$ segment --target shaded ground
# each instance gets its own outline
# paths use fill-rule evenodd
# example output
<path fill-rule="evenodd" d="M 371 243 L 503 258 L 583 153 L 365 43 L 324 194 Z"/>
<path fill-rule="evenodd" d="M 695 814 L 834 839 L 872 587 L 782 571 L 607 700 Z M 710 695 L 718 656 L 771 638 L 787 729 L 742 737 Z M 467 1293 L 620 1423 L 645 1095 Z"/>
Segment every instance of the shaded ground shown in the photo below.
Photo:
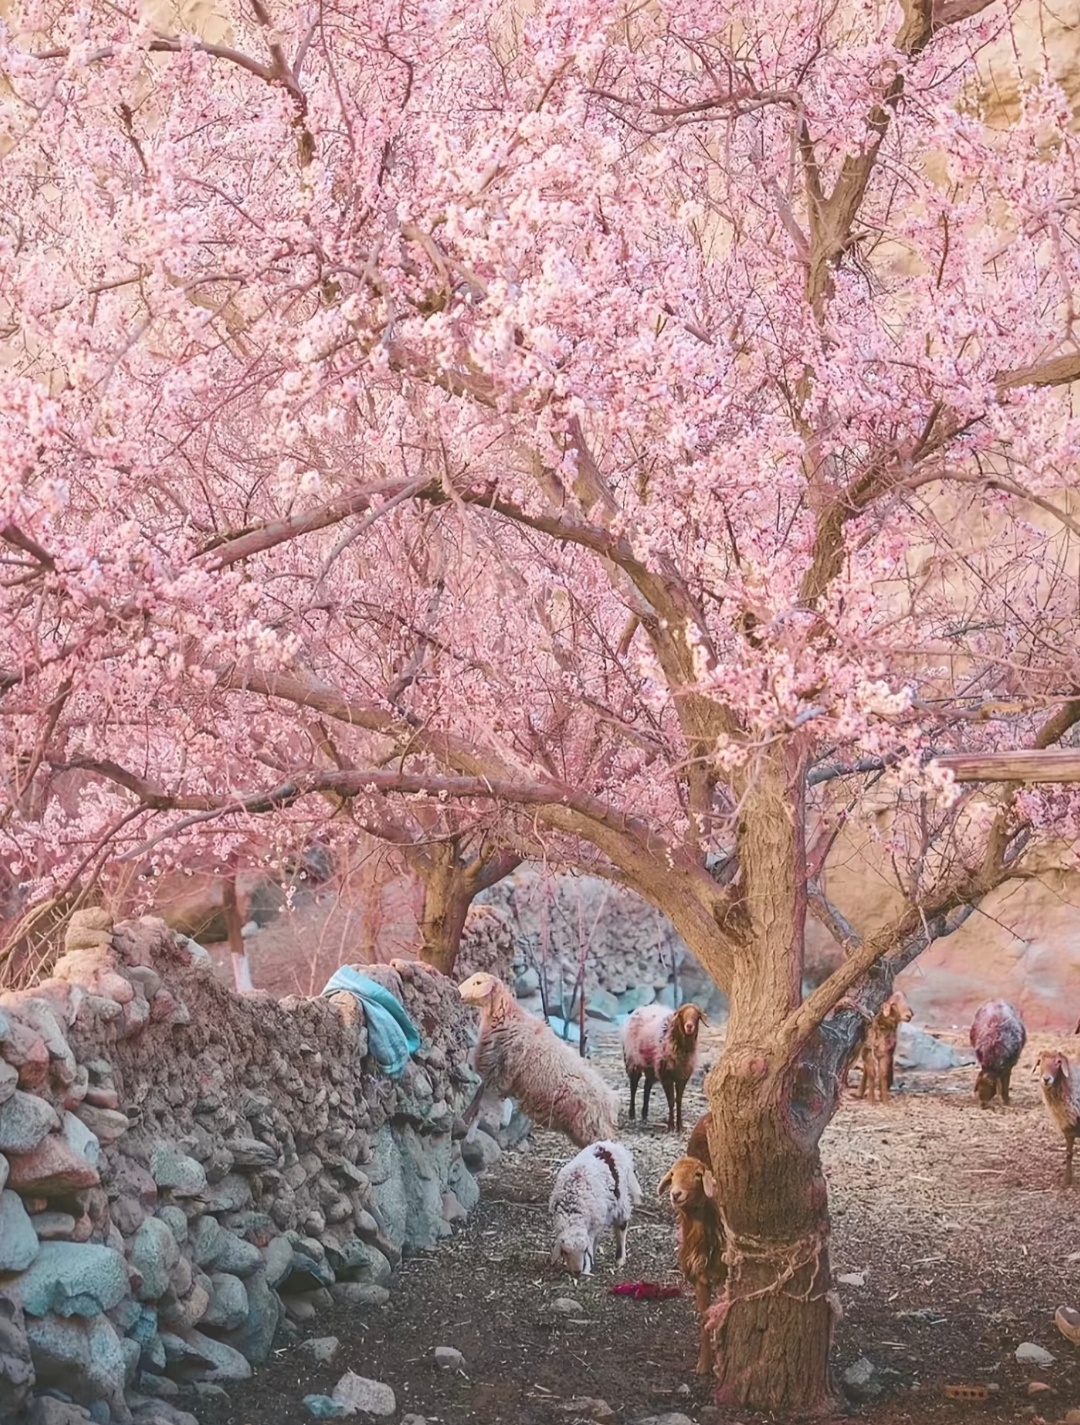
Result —
<path fill-rule="evenodd" d="M 1057 1333 L 1052 1318 L 1057 1304 L 1080 1303 L 1080 1192 L 1061 1189 L 1062 1141 L 1046 1119 L 1028 1069 L 1039 1037 L 1016 1074 L 1013 1108 L 980 1111 L 972 1096 L 974 1069 L 906 1074 L 887 1108 L 846 1099 L 823 1144 L 834 1222 L 833 1260 L 837 1273 L 866 1273 L 864 1286 L 839 1286 L 846 1314 L 837 1336 L 837 1375 L 862 1354 L 896 1375 L 883 1402 L 850 1410 L 877 1425 L 1058 1420 L 1080 1403 L 1080 1352 Z M 329 1310 L 303 1334 L 339 1336 L 342 1348 L 331 1366 L 318 1366 L 296 1345 L 281 1349 L 253 1381 L 231 1388 L 230 1402 L 200 1400 L 194 1407 L 203 1425 L 296 1425 L 309 1420 L 301 1397 L 330 1390 L 346 1369 L 390 1383 L 402 1412 L 414 1411 L 441 1425 L 478 1421 L 544 1425 L 575 1420 L 564 1402 L 574 1396 L 601 1397 L 627 1422 L 666 1411 L 681 1411 L 702 1425 L 722 1419 L 692 1373 L 697 1347 L 691 1300 L 644 1303 L 607 1294 L 614 1276 L 609 1238 L 595 1277 L 576 1284 L 547 1265 L 547 1201 L 555 1172 L 574 1150 L 552 1134 L 538 1134 L 531 1152 L 507 1155 L 485 1176 L 483 1202 L 461 1234 L 435 1253 L 406 1262 L 382 1311 Z M 677 1151 L 673 1135 L 625 1126 L 647 1197 L 630 1230 L 627 1278 L 677 1282 L 670 1213 L 655 1197 L 655 1185 Z M 946 1383 L 997 1385 L 986 1404 L 957 1404 L 941 1396 Z M 1012 1353 L 1024 1340 L 1043 1345 L 1057 1358 L 1049 1368 L 1019 1366 Z M 431 1357 L 438 1345 L 454 1346 L 466 1355 L 465 1375 L 441 1373 Z M 581 1304 L 580 1320 L 542 1321 L 544 1304 L 569 1295 Z M 600 1047 L 602 1066 L 623 1091 L 621 1071 L 611 1041 Z M 688 1126 L 703 1106 L 699 1090 L 688 1096 Z M 1053 1393 L 1027 1394 L 1035 1379 L 1050 1385 Z"/>

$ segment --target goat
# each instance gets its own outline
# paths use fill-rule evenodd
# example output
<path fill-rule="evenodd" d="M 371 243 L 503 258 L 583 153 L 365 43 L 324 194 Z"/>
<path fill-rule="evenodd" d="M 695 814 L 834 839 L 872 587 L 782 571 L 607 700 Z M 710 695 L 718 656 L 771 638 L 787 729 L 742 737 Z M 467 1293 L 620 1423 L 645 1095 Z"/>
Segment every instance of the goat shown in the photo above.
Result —
<path fill-rule="evenodd" d="M 636 1095 L 639 1082 L 644 1074 L 641 1121 L 646 1123 L 652 1086 L 658 1079 L 664 1090 L 668 1105 L 668 1130 L 682 1130 L 682 1101 L 685 1087 L 696 1067 L 700 1024 L 708 1022 L 704 1013 L 696 1004 L 688 1003 L 673 1011 L 658 1005 L 641 1006 L 629 1016 L 622 1033 L 624 1062 L 630 1085 L 629 1119 L 634 1120 Z"/>

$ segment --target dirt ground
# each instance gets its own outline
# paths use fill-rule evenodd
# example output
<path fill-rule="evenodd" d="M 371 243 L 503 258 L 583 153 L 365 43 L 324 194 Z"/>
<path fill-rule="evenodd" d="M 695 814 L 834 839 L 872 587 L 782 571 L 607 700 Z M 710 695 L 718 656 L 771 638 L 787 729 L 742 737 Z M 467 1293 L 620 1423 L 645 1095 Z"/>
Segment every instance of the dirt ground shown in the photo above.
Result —
<path fill-rule="evenodd" d="M 902 1074 L 893 1100 L 883 1108 L 847 1096 L 822 1145 L 831 1194 L 834 1270 L 864 1275 L 864 1285 L 839 1285 L 845 1315 L 835 1342 L 836 1377 L 863 1355 L 886 1373 L 887 1393 L 878 1401 L 837 1411 L 873 1425 L 966 1425 L 970 1422 L 1059 1421 L 1080 1402 L 1080 1352 L 1054 1328 L 1053 1313 L 1058 1304 L 1080 1304 L 1080 1191 L 1060 1187 L 1064 1144 L 1040 1107 L 1029 1066 L 1042 1037 L 1030 1045 L 1013 1083 L 1013 1106 L 980 1110 L 972 1095 L 974 1068 Z M 671 1213 L 655 1196 L 655 1185 L 683 1142 L 657 1129 L 623 1126 L 647 1197 L 631 1225 L 627 1268 L 616 1274 L 610 1237 L 603 1242 L 595 1277 L 576 1282 L 548 1266 L 547 1200 L 556 1170 L 575 1151 L 564 1140 L 542 1132 L 525 1151 L 508 1154 L 484 1176 L 482 1203 L 461 1232 L 437 1251 L 405 1261 L 382 1311 L 327 1310 L 302 1335 L 340 1337 L 340 1351 L 331 1365 L 317 1365 L 299 1345 L 283 1346 L 251 1382 L 231 1387 L 228 1400 L 199 1400 L 192 1405 L 203 1425 L 297 1425 L 310 1419 L 301 1400 L 307 1393 L 328 1393 L 347 1369 L 392 1385 L 400 1414 L 415 1411 L 434 1425 L 554 1425 L 588 1417 L 566 1403 L 582 1395 L 607 1401 L 621 1423 L 678 1410 L 701 1425 L 749 1418 L 719 1414 L 693 1370 L 698 1345 L 690 1298 L 653 1303 L 608 1295 L 616 1278 L 678 1283 Z M 942 1397 L 947 1384 L 985 1384 L 995 1388 L 986 1403 L 961 1404 Z M 596 1047 L 602 1069 L 626 1097 L 613 1034 Z M 1013 1353 L 1021 1342 L 1036 1342 L 1056 1358 L 1047 1368 L 1017 1364 Z M 464 1372 L 447 1374 L 434 1366 L 433 1350 L 453 1345 L 465 1356 Z M 543 1309 L 559 1297 L 573 1297 L 582 1308 L 575 1318 L 547 1319 Z M 688 1128 L 703 1106 L 699 1082 L 687 1096 Z M 1033 1381 L 1050 1388 L 1029 1394 Z"/>

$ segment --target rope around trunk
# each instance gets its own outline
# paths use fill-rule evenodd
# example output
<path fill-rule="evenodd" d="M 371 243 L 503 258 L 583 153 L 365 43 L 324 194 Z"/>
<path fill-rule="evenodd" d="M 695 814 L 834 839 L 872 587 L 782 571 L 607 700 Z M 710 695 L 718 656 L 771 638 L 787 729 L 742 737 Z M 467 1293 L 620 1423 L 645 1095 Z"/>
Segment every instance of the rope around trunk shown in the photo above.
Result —
<path fill-rule="evenodd" d="M 784 1296 L 793 1301 L 805 1304 L 825 1300 L 837 1323 L 843 1316 L 839 1296 L 831 1284 L 830 1274 L 822 1262 L 828 1239 L 827 1229 L 820 1228 L 789 1243 L 777 1243 L 749 1234 L 735 1234 L 725 1222 L 725 1246 L 723 1259 L 728 1273 L 719 1299 L 711 1306 L 704 1326 L 714 1337 L 720 1333 L 732 1308 L 739 1304 L 774 1295 Z M 749 1263 L 764 1263 L 771 1267 L 775 1275 L 766 1285 L 747 1292 L 738 1292 L 737 1285 Z M 805 1290 L 795 1291 L 784 1289 L 799 1273 L 809 1268 L 812 1274 Z M 823 1274 L 825 1285 L 818 1285 Z"/>

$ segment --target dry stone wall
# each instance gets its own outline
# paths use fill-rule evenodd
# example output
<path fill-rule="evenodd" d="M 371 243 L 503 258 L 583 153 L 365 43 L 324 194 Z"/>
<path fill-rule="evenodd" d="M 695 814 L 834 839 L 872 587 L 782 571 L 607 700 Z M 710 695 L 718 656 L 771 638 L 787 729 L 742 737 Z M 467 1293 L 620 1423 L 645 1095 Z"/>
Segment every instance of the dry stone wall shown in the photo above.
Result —
<path fill-rule="evenodd" d="M 423 1037 L 421 1047 L 399 1082 L 382 1077 L 368 1050 L 364 1012 L 352 996 L 276 1001 L 265 995 L 238 996 L 215 980 L 207 953 L 151 917 L 111 925 L 104 911 L 78 915 L 51 978 L 26 991 L 0 996 L 0 1419 L 64 1425 L 89 1416 L 99 1422 L 180 1422 L 168 1399 L 182 1382 L 241 1379 L 268 1356 L 277 1334 L 333 1297 L 370 1307 L 382 1304 L 401 1252 L 431 1246 L 476 1204 L 479 1188 L 462 1158 L 460 1110 L 478 1082 L 466 1063 L 473 1033 L 452 982 L 414 961 L 366 968 L 401 999 Z"/>

